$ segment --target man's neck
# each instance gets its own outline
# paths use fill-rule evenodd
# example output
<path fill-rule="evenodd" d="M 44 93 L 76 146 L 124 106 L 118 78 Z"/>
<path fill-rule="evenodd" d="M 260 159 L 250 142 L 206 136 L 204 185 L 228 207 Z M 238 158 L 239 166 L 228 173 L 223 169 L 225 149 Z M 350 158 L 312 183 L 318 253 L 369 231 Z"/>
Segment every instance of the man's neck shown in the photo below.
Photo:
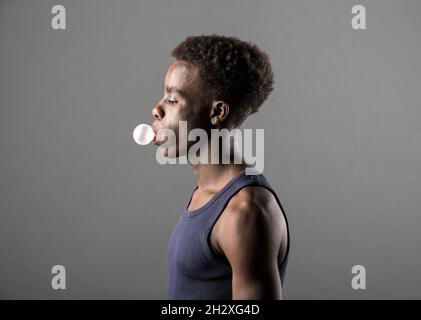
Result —
<path fill-rule="evenodd" d="M 219 190 L 229 182 L 233 178 L 239 174 L 247 168 L 247 164 L 200 164 L 196 165 L 191 165 L 192 168 L 197 180 L 197 185 L 200 190 Z"/>
<path fill-rule="evenodd" d="M 234 155 L 240 152 L 234 148 L 234 145 L 230 145 L 229 155 L 230 163 L 224 164 L 222 160 L 222 155 L 224 151 L 220 143 L 219 150 L 223 150 L 221 152 L 217 152 L 218 159 L 214 158 L 208 141 L 208 151 L 203 157 L 207 157 L 207 161 L 200 161 L 199 164 L 195 164 L 189 163 L 192 168 L 196 178 L 199 191 L 204 191 L 217 192 L 222 188 L 233 178 L 250 166 L 242 158 L 239 164 L 234 162 L 235 158 Z M 240 159 L 242 157 L 241 152 L 240 154 Z"/>

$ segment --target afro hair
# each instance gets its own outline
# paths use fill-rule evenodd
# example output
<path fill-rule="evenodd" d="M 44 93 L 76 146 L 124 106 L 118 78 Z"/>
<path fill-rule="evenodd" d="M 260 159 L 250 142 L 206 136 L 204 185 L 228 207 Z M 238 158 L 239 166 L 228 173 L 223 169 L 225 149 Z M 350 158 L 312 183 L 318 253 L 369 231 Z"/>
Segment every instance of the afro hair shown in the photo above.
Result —
<path fill-rule="evenodd" d="M 218 99 L 223 100 L 229 104 L 232 116 L 229 116 L 231 123 L 238 127 L 250 114 L 257 112 L 260 107 L 268 97 L 273 90 L 274 78 L 269 57 L 266 53 L 262 51 L 254 44 L 243 41 L 235 37 L 230 37 L 218 35 L 189 36 L 172 50 L 172 56 L 178 60 L 186 61 L 195 65 L 199 68 L 199 74 L 202 81 L 216 93 Z"/>

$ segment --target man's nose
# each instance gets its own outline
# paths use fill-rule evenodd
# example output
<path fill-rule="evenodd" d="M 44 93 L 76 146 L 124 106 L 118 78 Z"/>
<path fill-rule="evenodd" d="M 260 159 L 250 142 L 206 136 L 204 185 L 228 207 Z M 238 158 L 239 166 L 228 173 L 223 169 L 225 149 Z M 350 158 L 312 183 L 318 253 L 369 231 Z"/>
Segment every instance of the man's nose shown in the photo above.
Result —
<path fill-rule="evenodd" d="M 161 120 L 165 115 L 165 113 L 160 104 L 158 103 L 152 110 L 153 117 L 156 119 Z"/>

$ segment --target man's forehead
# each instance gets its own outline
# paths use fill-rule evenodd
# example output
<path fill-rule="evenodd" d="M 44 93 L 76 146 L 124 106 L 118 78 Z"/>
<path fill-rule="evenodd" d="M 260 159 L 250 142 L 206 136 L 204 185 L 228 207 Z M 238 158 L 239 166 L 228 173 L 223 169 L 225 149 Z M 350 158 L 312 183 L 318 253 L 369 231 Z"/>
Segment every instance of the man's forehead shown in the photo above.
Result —
<path fill-rule="evenodd" d="M 172 91 L 181 90 L 189 88 L 190 89 L 193 85 L 197 84 L 198 76 L 198 68 L 192 64 L 184 61 L 177 60 L 169 66 L 168 71 L 165 78 L 164 89 L 172 89 Z"/>

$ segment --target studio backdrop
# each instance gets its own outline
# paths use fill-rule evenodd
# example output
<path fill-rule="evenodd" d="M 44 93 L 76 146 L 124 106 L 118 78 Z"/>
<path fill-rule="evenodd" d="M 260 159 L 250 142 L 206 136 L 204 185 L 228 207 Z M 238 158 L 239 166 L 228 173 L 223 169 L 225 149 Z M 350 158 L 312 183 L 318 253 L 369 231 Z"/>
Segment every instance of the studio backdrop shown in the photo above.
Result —
<path fill-rule="evenodd" d="M 162 165 L 156 162 L 154 146 L 138 146 L 131 135 L 138 123 L 149 123 L 153 120 L 151 110 L 162 95 L 162 85 L 167 68 L 172 61 L 171 50 L 189 35 L 216 34 L 236 37 L 256 44 L 270 56 L 275 78 L 274 91 L 258 112 L 250 117 L 241 127 L 265 130 L 264 172 L 279 196 L 288 217 L 291 237 L 288 269 L 284 289 L 284 299 L 364 299 L 421 298 L 421 143 L 421 2 L 417 0 L 336 1 L 330 0 L 180 0 L 176 1 L 94 0 L 0 0 L 0 299 L 167 299 L 167 245 L 172 231 L 197 182 L 188 165 Z M 65 271 L 65 289 L 53 288 L 52 279 L 62 266 Z M 55 5 L 65 8 L 65 20 L 54 19 L 59 12 Z M 364 287 L 354 284 L 357 275 L 364 275 Z"/>

